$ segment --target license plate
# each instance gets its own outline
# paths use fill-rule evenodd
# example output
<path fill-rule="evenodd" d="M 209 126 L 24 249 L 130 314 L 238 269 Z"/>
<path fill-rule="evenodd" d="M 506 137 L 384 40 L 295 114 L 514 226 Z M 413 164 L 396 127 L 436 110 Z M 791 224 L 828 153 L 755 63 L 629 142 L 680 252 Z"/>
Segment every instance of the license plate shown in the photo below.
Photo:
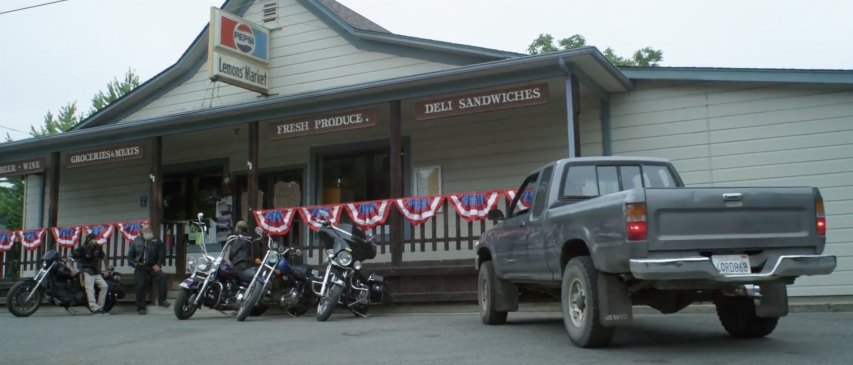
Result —
<path fill-rule="evenodd" d="M 750 264 L 748 255 L 742 254 L 744 255 L 720 255 L 711 257 L 712 262 L 715 267 L 721 274 L 728 275 L 739 275 L 750 274 L 751 272 Z"/>

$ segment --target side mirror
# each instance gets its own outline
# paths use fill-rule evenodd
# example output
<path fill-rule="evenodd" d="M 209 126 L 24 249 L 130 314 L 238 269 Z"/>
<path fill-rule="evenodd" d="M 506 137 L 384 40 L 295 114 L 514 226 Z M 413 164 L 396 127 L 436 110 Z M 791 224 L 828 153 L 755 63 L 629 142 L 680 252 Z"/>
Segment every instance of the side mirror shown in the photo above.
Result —
<path fill-rule="evenodd" d="M 203 221 L 204 215 L 202 212 L 199 212 L 197 218 L 198 216 L 198 221 L 201 222 Z"/>
<path fill-rule="evenodd" d="M 262 228 L 260 227 L 256 227 L 255 230 L 254 230 L 257 235 L 262 236 L 264 232 Z"/>
<path fill-rule="evenodd" d="M 323 221 L 328 221 L 330 218 L 330 213 L 324 210 L 320 210 L 317 212 L 318 218 Z"/>
<path fill-rule="evenodd" d="M 496 221 L 502 220 L 504 219 L 504 215 L 502 211 L 498 209 L 493 209 L 488 212 L 487 218 L 491 220 Z"/>

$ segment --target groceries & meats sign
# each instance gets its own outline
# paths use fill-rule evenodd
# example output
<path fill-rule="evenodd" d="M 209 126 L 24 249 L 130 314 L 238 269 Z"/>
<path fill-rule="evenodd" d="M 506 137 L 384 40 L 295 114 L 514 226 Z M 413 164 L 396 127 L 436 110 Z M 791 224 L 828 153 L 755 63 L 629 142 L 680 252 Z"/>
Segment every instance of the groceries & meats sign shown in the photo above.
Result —
<path fill-rule="evenodd" d="M 144 157 L 143 144 L 140 142 L 128 144 L 115 145 L 82 151 L 72 152 L 66 154 L 66 166 L 70 168 L 75 167 L 136 159 L 140 159 Z"/>
<path fill-rule="evenodd" d="M 269 94 L 270 80 L 268 68 L 270 39 L 270 32 L 265 28 L 234 15 L 213 7 L 211 11 L 211 17 L 209 31 L 209 43 L 208 56 L 209 76 L 211 80 L 224 82 L 250 90 L 265 94 Z"/>

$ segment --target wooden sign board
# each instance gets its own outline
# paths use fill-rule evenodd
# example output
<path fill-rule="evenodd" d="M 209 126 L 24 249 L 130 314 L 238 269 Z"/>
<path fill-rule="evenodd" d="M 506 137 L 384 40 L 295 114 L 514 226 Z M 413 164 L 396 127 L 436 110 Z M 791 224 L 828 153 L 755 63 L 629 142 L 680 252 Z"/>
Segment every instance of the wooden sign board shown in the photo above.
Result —
<path fill-rule="evenodd" d="M 0 177 L 7 177 L 32 174 L 42 172 L 45 170 L 45 158 L 33 158 L 31 159 L 6 162 L 0 162 Z"/>
<path fill-rule="evenodd" d="M 415 120 L 423 120 L 508 109 L 542 104 L 546 104 L 550 98 L 549 88 L 547 82 L 538 84 L 517 86 L 444 96 L 432 98 L 415 102 Z"/>
<path fill-rule="evenodd" d="M 378 123 L 378 111 L 374 108 L 365 109 L 351 110 L 332 113 L 315 116 L 310 116 L 291 119 L 270 123 L 268 129 L 270 140 L 283 139 L 332 132 L 376 126 Z"/>
<path fill-rule="evenodd" d="M 143 142 L 136 142 L 128 144 L 114 145 L 87 150 L 66 153 L 66 166 L 70 168 L 98 164 L 109 163 L 136 159 L 140 159 L 144 157 Z"/>

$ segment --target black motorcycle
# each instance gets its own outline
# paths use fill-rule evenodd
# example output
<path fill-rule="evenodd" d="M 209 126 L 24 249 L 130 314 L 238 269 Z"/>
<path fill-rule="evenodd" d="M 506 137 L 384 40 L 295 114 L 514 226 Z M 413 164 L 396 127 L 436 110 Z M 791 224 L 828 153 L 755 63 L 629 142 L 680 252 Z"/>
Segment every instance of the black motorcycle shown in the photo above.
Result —
<path fill-rule="evenodd" d="M 230 265 L 224 259 L 231 244 L 238 240 L 250 240 L 250 237 L 238 235 L 231 235 L 226 240 L 219 255 L 215 257 L 208 253 L 204 243 L 200 245 L 202 252 L 201 257 L 188 259 L 187 265 L 188 271 L 192 272 L 191 276 L 182 281 L 179 285 L 181 289 L 177 294 L 174 307 L 174 312 L 177 318 L 181 320 L 189 319 L 202 305 L 217 311 L 236 310 L 240 307 L 236 295 L 251 282 L 255 271 L 250 268 L 241 272 L 237 271 Z M 197 222 L 191 222 L 201 229 L 206 237 L 207 227 L 203 221 L 203 214 L 199 213 Z M 261 315 L 266 308 L 259 306 L 252 310 L 251 315 Z"/>
<path fill-rule="evenodd" d="M 347 308 L 357 316 L 366 317 L 369 305 L 382 302 L 384 287 L 384 277 L 377 273 L 370 273 L 366 277 L 362 271 L 362 261 L 375 258 L 376 254 L 375 236 L 370 232 L 365 232 L 350 224 L 333 225 L 327 219 L 319 233 L 320 239 L 326 250 L 326 259 L 328 263 L 324 277 L 321 281 L 314 281 L 311 289 L 320 297 L 315 318 L 319 321 L 326 321 L 338 305 Z"/>
<path fill-rule="evenodd" d="M 14 285 L 8 293 L 6 301 L 9 311 L 17 317 L 27 317 L 35 313 L 45 299 L 50 303 L 64 308 L 71 314 L 69 307 L 74 306 L 85 306 L 89 309 L 88 301 L 83 282 L 83 274 L 70 267 L 75 261 L 69 258 L 61 257 L 56 250 L 49 250 L 42 256 L 42 265 L 35 278 L 22 280 Z M 103 310 L 108 313 L 119 299 L 123 298 L 125 294 L 120 281 L 121 277 L 119 273 L 114 272 L 114 268 L 110 267 L 105 279 L 108 285 L 108 292 Z M 100 289 L 96 288 L 96 297 Z"/>
<path fill-rule="evenodd" d="M 250 284 L 236 296 L 241 305 L 236 317 L 238 321 L 244 321 L 254 308 L 277 305 L 291 315 L 297 317 L 304 314 L 316 299 L 311 287 L 312 282 L 318 280 L 319 273 L 306 265 L 293 262 L 301 258 L 301 251 L 292 247 L 283 247 L 269 236 L 264 234 L 262 229 L 256 228 L 256 232 L 262 239 L 266 235 L 268 249 L 263 259 L 259 261 L 259 267 L 255 268 L 255 272 Z"/>

